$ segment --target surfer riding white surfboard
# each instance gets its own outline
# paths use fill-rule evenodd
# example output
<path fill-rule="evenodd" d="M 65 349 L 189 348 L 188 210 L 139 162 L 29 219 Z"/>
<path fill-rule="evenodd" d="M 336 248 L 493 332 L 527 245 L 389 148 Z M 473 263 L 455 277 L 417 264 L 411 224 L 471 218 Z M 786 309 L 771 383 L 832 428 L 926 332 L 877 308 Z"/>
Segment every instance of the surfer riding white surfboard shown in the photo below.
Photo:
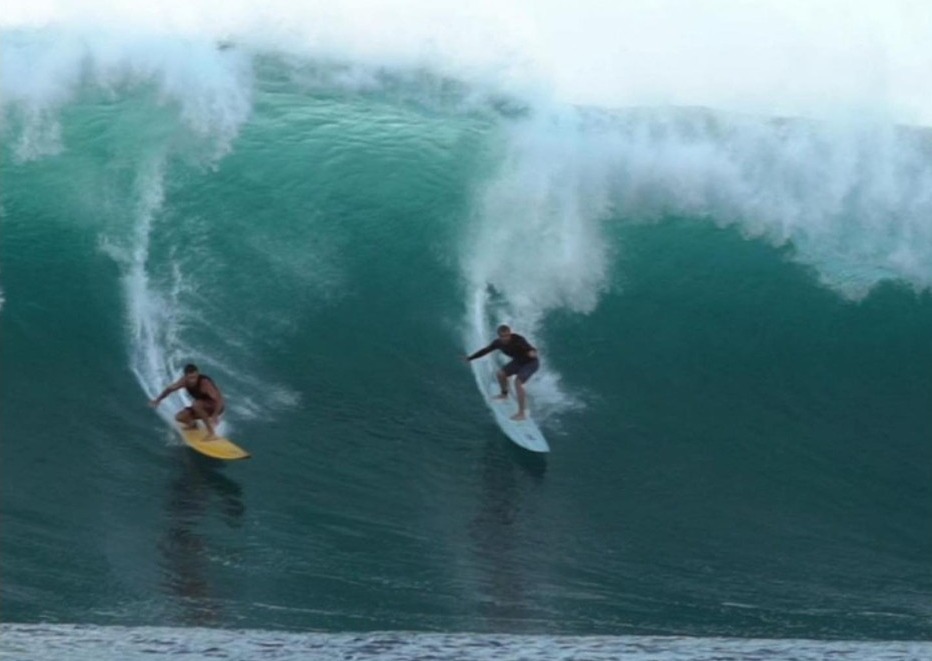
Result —
<path fill-rule="evenodd" d="M 508 325 L 502 324 L 497 329 L 497 338 L 488 345 L 472 354 L 464 357 L 467 363 L 497 350 L 501 351 L 511 358 L 510 362 L 497 371 L 496 375 L 500 386 L 500 393 L 493 396 L 494 399 L 505 400 L 509 397 L 509 378 L 515 376 L 515 389 L 517 397 L 518 412 L 511 416 L 512 420 L 518 421 L 527 420 L 527 397 L 524 385 L 539 368 L 538 351 L 522 336 L 513 332 Z"/>

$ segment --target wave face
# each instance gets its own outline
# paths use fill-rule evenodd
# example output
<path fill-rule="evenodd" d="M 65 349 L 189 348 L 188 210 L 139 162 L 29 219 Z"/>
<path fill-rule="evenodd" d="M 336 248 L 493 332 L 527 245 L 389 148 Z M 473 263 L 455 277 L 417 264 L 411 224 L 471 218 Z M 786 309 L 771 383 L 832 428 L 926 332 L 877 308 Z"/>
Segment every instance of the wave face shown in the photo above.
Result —
<path fill-rule="evenodd" d="M 343 631 L 394 629 L 526 633 L 928 639 L 932 497 L 932 154 L 928 131 L 880 119 L 774 118 L 713 109 L 646 106 L 609 109 L 570 105 L 486 67 L 471 76 L 449 58 L 376 60 L 356 52 L 297 52 L 255 39 L 214 40 L 155 31 L 97 32 L 49 27 L 3 33 L 0 281 L 3 369 L 2 511 L 5 621 Z M 499 434 L 460 356 L 483 345 L 502 321 L 529 337 L 543 353 L 543 368 L 531 382 L 532 409 L 554 449 L 548 458 L 525 455 Z M 219 470 L 188 455 L 168 426 L 182 400 L 171 398 L 154 415 L 145 404 L 191 360 L 215 378 L 230 403 L 223 430 L 254 453 L 253 461 Z"/>

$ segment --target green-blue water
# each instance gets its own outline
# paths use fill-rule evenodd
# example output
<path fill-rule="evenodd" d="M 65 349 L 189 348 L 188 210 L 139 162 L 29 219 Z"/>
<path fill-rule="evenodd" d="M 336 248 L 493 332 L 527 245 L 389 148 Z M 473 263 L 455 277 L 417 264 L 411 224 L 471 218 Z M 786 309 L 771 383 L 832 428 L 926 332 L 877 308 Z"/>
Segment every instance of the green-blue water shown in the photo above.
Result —
<path fill-rule="evenodd" d="M 598 635 L 615 634 L 925 640 L 932 638 L 932 308 L 928 204 L 907 197 L 929 179 L 932 162 L 885 155 L 904 187 L 878 193 L 871 139 L 849 136 L 865 160 L 850 171 L 825 173 L 781 151 L 786 132 L 821 145 L 818 129 L 685 112 L 596 112 L 471 101 L 433 81 L 406 80 L 364 91 L 302 83 L 302 66 L 256 59 L 246 110 L 223 125 L 225 97 L 173 96 L 131 76 L 106 91 L 89 79 L 52 113 L 34 117 L 13 102 L 5 110 L 2 162 L 0 453 L 0 606 L 3 622 L 343 631 L 379 630 Z M 553 450 L 544 457 L 515 448 L 498 430 L 461 355 L 482 345 L 503 320 L 540 346 L 544 368 L 530 383 L 531 406 Z M 214 378 L 229 400 L 226 432 L 255 455 L 251 461 L 219 467 L 181 447 L 168 422 L 181 400 L 167 400 L 156 415 L 145 404 L 191 360 Z M 822 197 L 828 179 L 849 185 L 836 200 Z M 921 139 L 892 137 L 894 151 Z"/>

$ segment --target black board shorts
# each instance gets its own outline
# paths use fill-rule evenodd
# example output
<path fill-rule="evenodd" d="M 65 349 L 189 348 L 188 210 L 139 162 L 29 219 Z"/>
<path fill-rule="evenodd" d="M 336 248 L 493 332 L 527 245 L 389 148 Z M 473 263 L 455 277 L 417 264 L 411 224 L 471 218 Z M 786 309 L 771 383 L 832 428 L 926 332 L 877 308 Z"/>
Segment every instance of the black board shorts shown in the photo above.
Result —
<path fill-rule="evenodd" d="M 533 360 L 519 363 L 517 360 L 513 360 L 506 364 L 502 369 L 506 376 L 512 376 L 516 375 L 518 379 L 521 383 L 526 383 L 529 378 L 539 369 L 539 359 L 533 359 Z"/>
<path fill-rule="evenodd" d="M 218 417 L 224 413 L 224 407 L 220 407 L 219 411 L 216 401 L 204 399 L 199 401 L 203 402 L 203 407 L 208 416 L 213 417 Z M 190 406 L 185 409 L 192 415 L 196 417 L 196 414 L 192 406 Z"/>

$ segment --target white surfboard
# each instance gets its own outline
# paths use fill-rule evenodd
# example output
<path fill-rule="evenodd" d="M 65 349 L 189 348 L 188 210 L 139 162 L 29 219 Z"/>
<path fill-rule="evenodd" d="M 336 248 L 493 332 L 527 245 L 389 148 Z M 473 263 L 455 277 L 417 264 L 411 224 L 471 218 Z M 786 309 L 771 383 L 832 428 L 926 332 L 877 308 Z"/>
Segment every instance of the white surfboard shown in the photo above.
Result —
<path fill-rule="evenodd" d="M 526 419 L 518 421 L 510 419 L 519 410 L 512 385 L 508 398 L 503 400 L 493 398 L 500 393 L 500 388 L 496 379 L 488 384 L 487 393 L 487 403 L 494 413 L 496 421 L 502 430 L 514 443 L 532 452 L 546 453 L 550 451 L 549 446 L 541 431 L 528 412 Z"/>

